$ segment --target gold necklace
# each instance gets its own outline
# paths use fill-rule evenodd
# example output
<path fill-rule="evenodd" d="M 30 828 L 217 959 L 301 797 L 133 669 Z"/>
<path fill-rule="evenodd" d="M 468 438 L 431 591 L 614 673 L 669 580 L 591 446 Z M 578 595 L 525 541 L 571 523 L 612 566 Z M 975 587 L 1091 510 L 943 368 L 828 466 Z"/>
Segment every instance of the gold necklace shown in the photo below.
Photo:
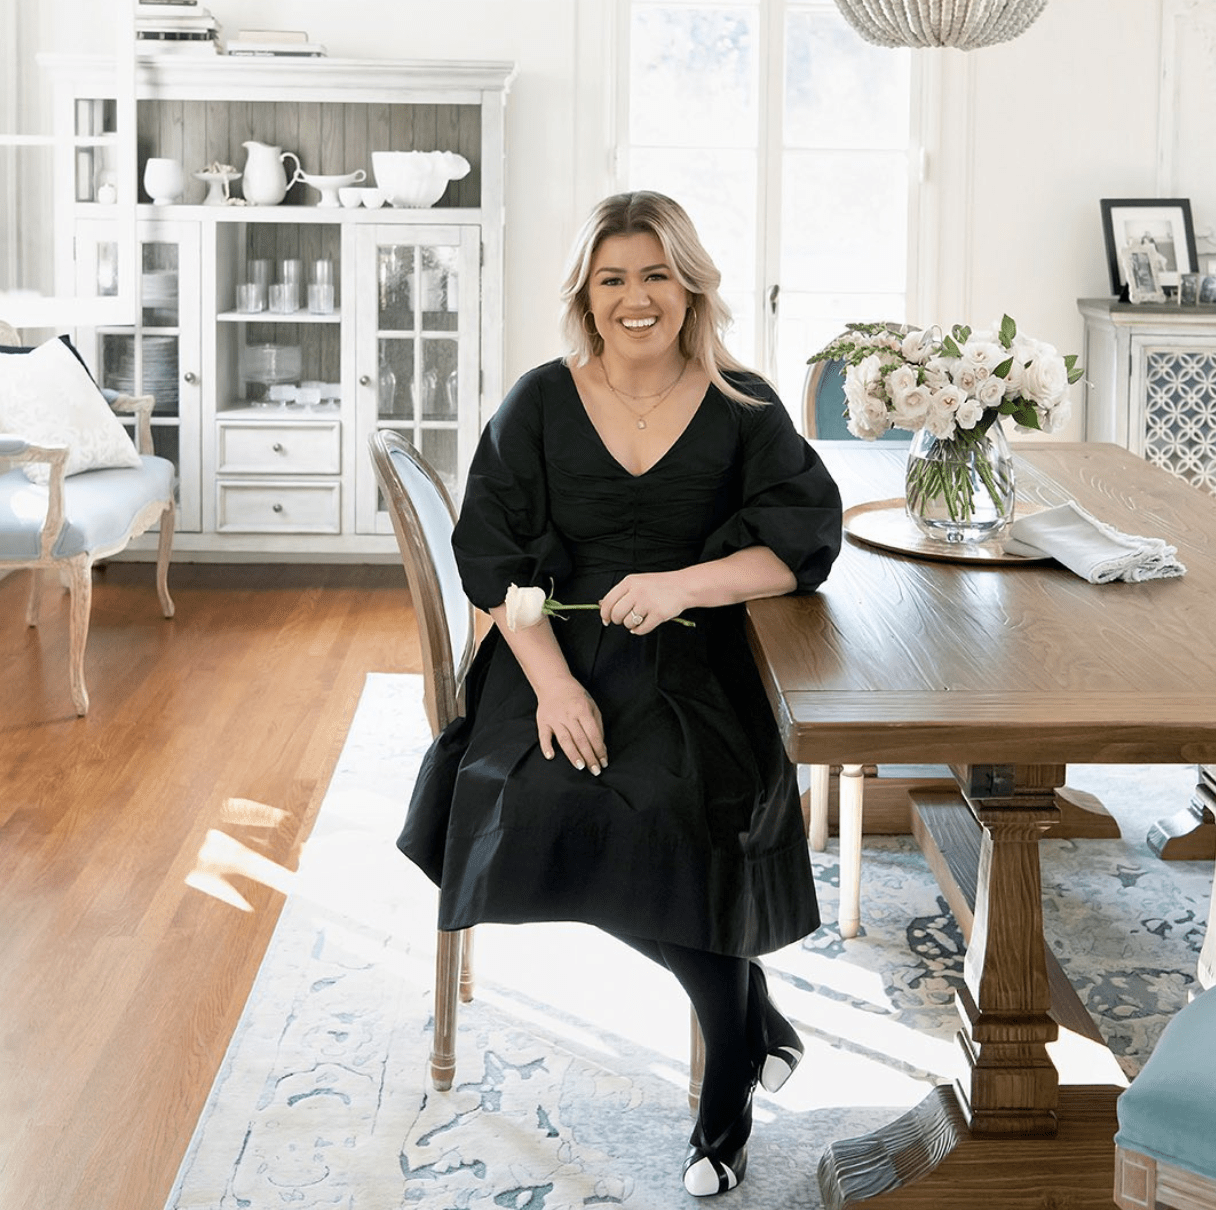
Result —
<path fill-rule="evenodd" d="M 599 360 L 606 385 L 635 418 L 637 428 L 642 431 L 648 427 L 645 418 L 659 407 L 672 392 L 682 379 L 687 369 L 688 361 L 684 360 L 680 373 L 666 388 L 659 392 L 638 395 L 634 395 L 621 391 L 611 383 L 601 356 Z M 658 395 L 656 402 L 639 415 L 626 400 L 636 400 L 653 398 Z"/>

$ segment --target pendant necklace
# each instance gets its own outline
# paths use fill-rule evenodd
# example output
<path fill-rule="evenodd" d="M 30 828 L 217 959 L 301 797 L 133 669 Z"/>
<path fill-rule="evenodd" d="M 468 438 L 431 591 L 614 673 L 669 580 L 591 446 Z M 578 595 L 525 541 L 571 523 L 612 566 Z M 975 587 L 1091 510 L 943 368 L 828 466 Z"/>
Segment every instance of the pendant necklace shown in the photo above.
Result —
<path fill-rule="evenodd" d="M 658 408 L 672 392 L 682 379 L 687 369 L 688 359 L 684 360 L 680 373 L 669 385 L 660 392 L 638 395 L 634 395 L 621 391 L 611 383 L 601 356 L 600 364 L 606 385 L 635 418 L 636 426 L 641 431 L 648 427 L 645 418 Z M 639 415 L 627 401 L 655 398 L 657 396 L 656 402 Z"/>

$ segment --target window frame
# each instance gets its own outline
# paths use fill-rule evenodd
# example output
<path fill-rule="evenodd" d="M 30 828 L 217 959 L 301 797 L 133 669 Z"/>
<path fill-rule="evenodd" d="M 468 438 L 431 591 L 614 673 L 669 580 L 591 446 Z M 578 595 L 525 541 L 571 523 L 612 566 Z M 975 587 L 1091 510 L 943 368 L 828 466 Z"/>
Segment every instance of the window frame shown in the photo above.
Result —
<path fill-rule="evenodd" d="M 759 128 L 756 146 L 756 233 L 753 313 L 747 320 L 751 327 L 756 368 L 773 378 L 777 373 L 782 219 L 782 165 L 784 154 L 785 20 L 790 11 L 817 9 L 836 11 L 831 0 L 693 0 L 635 0 L 640 3 L 695 8 L 755 6 L 758 18 Z M 937 56 L 912 54 L 909 90 L 909 127 L 907 137 L 907 211 L 905 281 L 906 317 L 912 319 L 926 312 L 937 287 L 935 276 L 936 256 L 928 174 L 930 135 L 940 123 L 941 67 Z M 607 74 L 612 83 L 612 187 L 617 191 L 628 187 L 630 160 L 631 31 L 634 0 L 613 0 L 613 61 Z M 746 321 L 736 314 L 737 325 Z"/>

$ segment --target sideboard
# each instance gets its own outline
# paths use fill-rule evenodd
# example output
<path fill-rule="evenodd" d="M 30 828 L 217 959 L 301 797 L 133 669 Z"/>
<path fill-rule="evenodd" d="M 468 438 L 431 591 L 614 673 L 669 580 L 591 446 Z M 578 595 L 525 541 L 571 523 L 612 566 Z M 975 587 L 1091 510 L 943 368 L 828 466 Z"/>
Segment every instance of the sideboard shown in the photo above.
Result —
<path fill-rule="evenodd" d="M 1128 304 L 1109 299 L 1080 299 L 1077 304 L 1084 319 L 1084 440 L 1117 443 L 1195 485 L 1216 493 L 1216 306 L 1180 306 L 1172 304 Z"/>

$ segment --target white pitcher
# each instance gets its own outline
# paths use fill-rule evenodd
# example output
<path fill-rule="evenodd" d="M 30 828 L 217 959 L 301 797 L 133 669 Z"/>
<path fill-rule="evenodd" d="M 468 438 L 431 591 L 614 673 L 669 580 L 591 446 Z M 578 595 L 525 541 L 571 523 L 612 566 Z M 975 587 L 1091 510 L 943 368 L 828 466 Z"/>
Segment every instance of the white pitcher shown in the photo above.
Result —
<path fill-rule="evenodd" d="M 247 160 L 243 171 L 242 188 L 245 200 L 252 205 L 275 205 L 282 201 L 290 184 L 299 178 L 300 162 L 295 153 L 251 140 L 242 144 L 247 150 Z M 288 157 L 295 162 L 295 169 L 289 182 L 283 164 Z"/>

